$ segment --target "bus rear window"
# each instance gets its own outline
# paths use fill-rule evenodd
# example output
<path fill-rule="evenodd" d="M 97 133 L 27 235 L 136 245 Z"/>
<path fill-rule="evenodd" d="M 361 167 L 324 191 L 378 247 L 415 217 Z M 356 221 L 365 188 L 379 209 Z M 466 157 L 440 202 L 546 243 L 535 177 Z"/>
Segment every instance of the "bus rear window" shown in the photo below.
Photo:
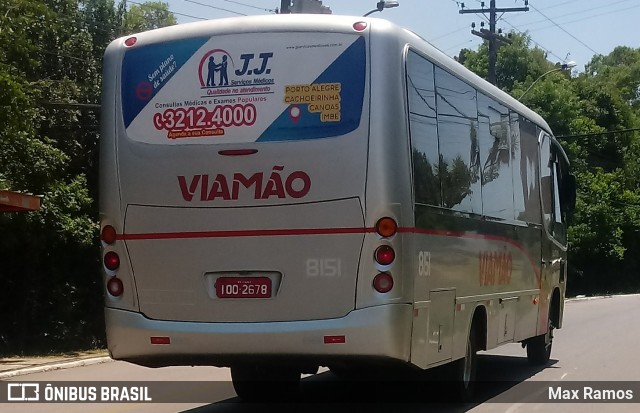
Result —
<path fill-rule="evenodd" d="M 366 58 L 364 37 L 349 34 L 285 33 L 257 34 L 253 33 L 189 39 L 145 45 L 143 41 L 125 52 L 122 65 L 121 92 L 123 121 L 127 136 L 134 141 L 156 144 L 237 143 L 317 139 L 343 135 L 359 128 L 362 115 L 365 88 Z"/>

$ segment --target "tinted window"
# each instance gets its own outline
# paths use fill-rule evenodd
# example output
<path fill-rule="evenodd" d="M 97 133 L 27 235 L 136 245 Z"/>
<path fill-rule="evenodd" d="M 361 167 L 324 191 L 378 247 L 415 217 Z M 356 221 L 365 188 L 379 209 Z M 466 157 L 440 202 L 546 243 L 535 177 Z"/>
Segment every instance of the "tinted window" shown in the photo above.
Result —
<path fill-rule="evenodd" d="M 410 127 L 412 145 L 415 195 L 415 202 L 439 206 L 441 205 L 441 192 L 440 179 L 438 173 L 438 156 L 439 152 L 434 80 L 434 65 L 428 61 L 414 53 L 410 51 L 407 62 L 407 81 Z"/>
<path fill-rule="evenodd" d="M 539 210 L 540 206 L 540 190 L 538 176 L 538 149 L 537 128 L 533 123 L 518 115 L 512 113 L 512 132 L 516 126 L 515 117 L 518 119 L 517 125 L 519 133 L 515 135 L 513 140 L 514 154 L 514 202 L 516 217 L 517 220 L 540 224 L 541 218 Z"/>
<path fill-rule="evenodd" d="M 512 164 L 512 150 L 510 124 L 510 115 L 508 109 L 486 96 L 479 94 L 478 99 L 478 114 L 479 124 L 478 131 L 482 168 L 483 214 L 492 217 L 511 220 L 515 218 Z"/>
<path fill-rule="evenodd" d="M 480 153 L 477 128 L 477 106 L 475 89 L 442 69 L 436 67 L 436 97 L 438 129 L 440 148 L 440 157 L 439 172 L 442 185 L 443 201 L 443 206 L 459 211 L 482 214 L 482 201 L 479 175 L 480 165 Z"/>

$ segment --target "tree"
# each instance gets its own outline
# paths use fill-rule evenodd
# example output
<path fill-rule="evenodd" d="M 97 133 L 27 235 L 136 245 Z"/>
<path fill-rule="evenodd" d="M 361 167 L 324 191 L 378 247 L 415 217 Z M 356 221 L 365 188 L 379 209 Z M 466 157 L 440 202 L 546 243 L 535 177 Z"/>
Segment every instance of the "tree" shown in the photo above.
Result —
<path fill-rule="evenodd" d="M 175 17 L 168 9 L 168 4 L 163 2 L 147 2 L 139 5 L 134 4 L 125 15 L 124 22 L 124 31 L 127 33 L 135 33 L 159 28 L 177 24 Z"/>
<path fill-rule="evenodd" d="M 88 105 L 100 102 L 102 56 L 108 43 L 124 33 L 124 1 L 117 5 L 111 0 L 0 0 L 0 115 L 0 185 L 5 188 L 28 191 L 44 195 L 41 211 L 34 213 L 0 215 L 0 259 L 5 287 L 0 298 L 0 355 L 84 348 L 103 345 L 104 340 L 102 282 L 99 275 L 100 262 L 99 255 L 97 197 L 97 167 L 98 113 Z M 160 11 L 167 10 L 165 3 L 157 13 L 143 14 L 145 28 L 176 21 Z"/>
<path fill-rule="evenodd" d="M 512 33 L 511 44 L 503 45 L 499 48 L 496 67 L 496 85 L 510 92 L 518 81 L 521 84 L 526 82 L 530 83 L 545 72 L 553 68 L 552 64 L 546 60 L 546 53 L 538 48 L 530 49 L 529 46 L 531 41 L 528 35 Z M 458 61 L 483 78 L 487 78 L 488 68 L 488 46 L 485 41 L 475 52 L 468 49 L 463 49 L 458 56 Z"/>

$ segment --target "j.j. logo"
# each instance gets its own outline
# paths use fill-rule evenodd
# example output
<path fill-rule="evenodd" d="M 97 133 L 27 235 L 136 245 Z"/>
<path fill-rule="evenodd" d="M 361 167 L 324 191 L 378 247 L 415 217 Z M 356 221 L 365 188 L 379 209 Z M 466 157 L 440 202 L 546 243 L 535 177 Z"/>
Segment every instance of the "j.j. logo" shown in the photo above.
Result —
<path fill-rule="evenodd" d="M 238 77 L 267 75 L 271 73 L 269 66 L 270 60 L 273 56 L 272 52 L 259 53 L 258 55 L 251 53 L 241 54 L 239 59 L 235 60 L 226 50 L 220 49 L 212 49 L 205 54 L 201 60 L 199 66 L 199 80 L 202 88 L 229 86 L 230 82 L 229 77 L 232 76 Z M 243 82 L 235 82 L 232 80 L 231 85 Z"/>

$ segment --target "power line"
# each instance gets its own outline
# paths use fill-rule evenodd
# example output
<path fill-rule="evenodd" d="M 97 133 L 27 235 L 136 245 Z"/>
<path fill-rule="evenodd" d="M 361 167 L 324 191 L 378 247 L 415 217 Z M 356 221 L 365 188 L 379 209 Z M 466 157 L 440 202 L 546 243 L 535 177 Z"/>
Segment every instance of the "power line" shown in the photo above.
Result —
<path fill-rule="evenodd" d="M 577 138 L 597 136 L 604 135 L 609 135 L 613 134 L 622 133 L 635 132 L 640 131 L 640 128 L 627 128 L 629 129 L 625 129 L 610 131 L 597 132 L 581 134 L 569 135 L 556 136 L 556 138 L 560 138 L 564 139 L 569 138 Z"/>
<path fill-rule="evenodd" d="M 568 25 L 573 23 L 582 22 L 591 19 L 604 16 L 606 15 L 613 14 L 633 9 L 640 7 L 640 4 L 635 4 L 635 5 L 621 9 L 598 13 L 590 16 L 586 16 L 578 19 L 572 20 L 566 22 L 562 22 L 563 25 Z M 534 31 L 544 30 L 545 29 L 554 26 L 544 26 L 546 27 L 535 28 Z M 540 23 L 541 21 L 535 22 Z M 565 17 L 569 15 L 565 15 Z"/>
<path fill-rule="evenodd" d="M 554 16 L 554 19 L 560 19 L 569 16 L 575 17 L 577 15 L 583 14 L 592 11 L 600 9 L 605 8 L 609 9 L 610 7 L 621 3 L 625 3 L 631 1 L 638 1 L 636 0 L 621 0 L 616 2 L 608 4 L 605 6 L 600 6 L 592 8 L 574 12 L 569 13 L 558 16 Z M 585 20 L 589 18 L 598 17 L 604 15 L 626 10 L 640 6 L 637 2 L 634 6 L 628 7 L 623 9 L 611 11 L 604 13 L 600 13 L 575 20 L 575 22 Z M 546 23 L 547 19 L 524 23 L 519 26 L 523 27 L 535 25 L 539 23 Z M 562 22 L 563 25 L 568 23 Z"/>
<path fill-rule="evenodd" d="M 207 18 L 199 17 L 181 13 L 173 11 L 167 8 L 168 9 L 166 10 L 175 15 L 184 16 L 182 17 L 187 17 L 200 20 L 208 20 Z M 129 3 L 135 4 L 140 6 L 144 4 L 131 0 L 127 0 L 128 4 Z"/>
<path fill-rule="evenodd" d="M 578 1 L 584 1 L 582 0 L 569 0 L 564 2 L 552 5 L 547 7 L 541 8 L 541 10 L 549 10 L 555 8 L 571 3 Z M 521 15 L 517 15 L 519 16 L 513 16 L 516 18 L 521 17 Z M 576 14 L 579 13 L 581 12 L 576 12 Z M 627 0 L 623 0 L 625 1 Z"/>
<path fill-rule="evenodd" d="M 472 40 L 470 39 L 462 43 L 450 47 L 445 50 L 444 49 L 444 53 L 448 53 L 450 50 L 459 48 L 460 47 L 472 42 Z"/>
<path fill-rule="evenodd" d="M 457 33 L 466 28 L 466 26 L 461 26 L 463 27 L 459 27 L 453 31 L 450 32 L 436 37 L 428 40 L 431 42 L 441 39 Z"/>
<path fill-rule="evenodd" d="M 195 4 L 226 12 L 231 13 L 236 15 L 247 16 L 247 14 L 242 13 L 227 9 L 214 6 L 208 4 L 202 3 L 192 0 L 184 0 L 184 1 Z"/>
<path fill-rule="evenodd" d="M 269 9 L 263 8 L 256 6 L 244 3 L 238 1 L 230 0 L 221 0 L 230 3 L 236 4 L 255 9 L 265 11 L 272 13 L 274 13 L 277 11 L 274 9 Z"/>
<path fill-rule="evenodd" d="M 537 42 L 529 35 L 528 36 L 529 38 L 531 42 L 532 42 L 546 52 L 546 53 L 555 57 L 560 61 L 564 61 L 567 59 L 564 59 L 554 53 L 549 49 Z M 502 19 L 502 21 L 509 25 L 514 30 L 519 33 L 523 35 L 527 35 L 527 34 L 521 31 L 508 21 L 506 19 Z"/>
<path fill-rule="evenodd" d="M 535 7 L 530 3 L 529 2 L 529 6 L 534 10 L 551 22 L 555 26 L 561 30 L 587 48 L 595 54 L 598 55 L 600 54 L 592 48 L 582 41 L 569 32 L 561 26 L 547 16 Z"/>

